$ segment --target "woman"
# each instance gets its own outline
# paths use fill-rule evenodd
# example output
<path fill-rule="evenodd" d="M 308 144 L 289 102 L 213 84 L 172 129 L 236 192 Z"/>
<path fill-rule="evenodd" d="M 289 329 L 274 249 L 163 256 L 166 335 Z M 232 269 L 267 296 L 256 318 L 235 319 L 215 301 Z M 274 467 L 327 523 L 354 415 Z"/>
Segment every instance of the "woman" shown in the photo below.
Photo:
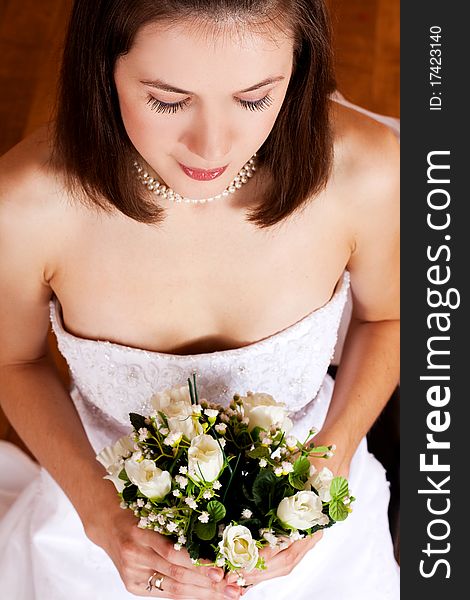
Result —
<path fill-rule="evenodd" d="M 329 98 L 334 89 L 328 23 L 323 1 L 120 0 L 76 0 L 66 43 L 57 118 L 52 128 L 39 131 L 2 157 L 0 217 L 1 262 L 0 367 L 3 410 L 41 465 L 0 523 L 0 570 L 3 592 L 14 599 L 121 599 L 139 596 L 167 598 L 310 598 L 319 593 L 340 600 L 398 598 L 398 581 L 386 519 L 388 488 L 383 469 L 367 451 L 364 437 L 392 391 L 398 379 L 397 148 L 395 138 L 386 128 Z M 343 524 L 279 552 L 265 551 L 268 570 L 247 574 L 248 588 L 242 588 L 216 568 L 194 567 L 184 551 L 177 552 L 166 538 L 136 527 L 133 515 L 122 509 L 94 454 L 128 430 L 128 412 L 144 410 L 152 393 L 183 381 L 196 370 L 203 394 L 225 403 L 235 392 L 266 391 L 288 403 L 299 437 L 313 425 L 322 428 L 315 441 L 338 446 L 329 469 L 348 476 L 357 501 L 351 517 Z M 353 315 L 334 388 L 326 372 L 349 287 L 353 298 Z M 69 395 L 48 360 L 45 346 L 50 314 L 60 349 L 68 361 L 74 382 Z"/>

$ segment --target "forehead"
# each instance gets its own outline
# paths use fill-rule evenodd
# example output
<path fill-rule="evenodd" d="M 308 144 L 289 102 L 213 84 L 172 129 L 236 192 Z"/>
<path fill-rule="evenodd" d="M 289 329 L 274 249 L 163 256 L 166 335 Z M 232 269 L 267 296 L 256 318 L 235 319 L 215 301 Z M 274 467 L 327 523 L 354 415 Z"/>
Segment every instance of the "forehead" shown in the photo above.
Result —
<path fill-rule="evenodd" d="M 174 84 L 184 84 L 189 89 L 197 89 L 198 85 L 210 85 L 216 88 L 225 87 L 241 89 L 271 76 L 290 73 L 293 56 L 293 41 L 289 33 L 273 26 L 254 27 L 241 23 L 219 23 L 194 20 L 180 22 L 176 24 L 160 23 L 147 24 L 140 29 L 128 54 L 123 58 L 139 77 L 157 77 Z"/>

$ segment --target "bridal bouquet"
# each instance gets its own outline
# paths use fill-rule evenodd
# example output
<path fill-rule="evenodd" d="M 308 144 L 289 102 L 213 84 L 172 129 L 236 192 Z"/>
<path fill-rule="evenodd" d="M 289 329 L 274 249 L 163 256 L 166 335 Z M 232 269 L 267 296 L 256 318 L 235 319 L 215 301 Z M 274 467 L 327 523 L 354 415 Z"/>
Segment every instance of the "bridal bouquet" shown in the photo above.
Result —
<path fill-rule="evenodd" d="M 198 397 L 194 375 L 187 385 L 156 393 L 152 398 L 153 412 L 149 415 L 130 414 L 133 431 L 112 446 L 106 448 L 96 457 L 108 471 L 107 477 L 116 485 L 122 508 L 131 509 L 139 520 L 138 526 L 172 537 L 177 550 L 185 547 L 196 565 L 204 558 L 228 571 L 243 569 L 266 568 L 258 550 L 266 545 L 286 547 L 289 539 L 296 540 L 345 519 L 351 511 L 352 498 L 346 478 L 336 477 L 325 467 L 318 472 L 309 460 L 310 456 L 327 458 L 332 455 L 333 446 L 316 446 L 310 441 L 316 430 L 312 430 L 304 443 L 289 434 L 292 425 L 284 405 L 277 402 L 269 394 L 248 392 L 246 396 L 235 395 L 229 406 L 225 408 Z"/>

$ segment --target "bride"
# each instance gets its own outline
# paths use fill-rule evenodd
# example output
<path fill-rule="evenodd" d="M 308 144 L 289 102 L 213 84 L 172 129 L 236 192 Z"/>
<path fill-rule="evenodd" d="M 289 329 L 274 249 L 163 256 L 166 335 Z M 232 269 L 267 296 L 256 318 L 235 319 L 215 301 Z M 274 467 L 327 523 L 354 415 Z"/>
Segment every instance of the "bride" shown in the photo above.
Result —
<path fill-rule="evenodd" d="M 336 600 L 398 599 L 398 574 L 387 524 L 388 486 L 383 469 L 367 449 L 365 437 L 398 381 L 398 153 L 396 139 L 387 127 L 335 100 L 328 18 L 322 0 L 161 0 L 76 0 L 66 42 L 56 120 L 8 152 L 0 161 L 0 384 L 3 410 L 41 467 L 4 442 L 0 447 L 0 490 L 11 495 L 0 521 L 0 575 L 4 597 L 14 600 L 118 600 L 136 597 L 219 599 L 246 596 L 248 600 L 326 597 Z M 268 569 L 247 575 L 244 589 L 219 569 L 193 566 L 185 550 L 177 552 L 167 538 L 137 527 L 132 513 L 123 510 L 95 454 L 129 430 L 128 412 L 144 410 L 152 393 L 183 382 L 196 371 L 203 395 L 227 403 L 235 392 L 264 391 L 287 403 L 298 434 L 320 427 L 316 442 L 338 446 L 327 467 L 348 477 L 356 500 L 352 516 L 319 536 L 297 541 L 282 551 L 264 550 Z M 327 373 L 348 292 L 352 295 L 353 311 L 335 383 Z M 49 318 L 72 375 L 71 389 L 65 389 L 46 352 Z"/>

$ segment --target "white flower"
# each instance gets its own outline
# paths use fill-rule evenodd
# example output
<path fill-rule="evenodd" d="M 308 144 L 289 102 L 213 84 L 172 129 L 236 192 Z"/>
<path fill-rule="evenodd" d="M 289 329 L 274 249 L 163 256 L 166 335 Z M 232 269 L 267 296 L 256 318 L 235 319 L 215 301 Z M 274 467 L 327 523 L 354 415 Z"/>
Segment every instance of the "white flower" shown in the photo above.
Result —
<path fill-rule="evenodd" d="M 286 444 L 289 450 L 296 450 L 297 448 L 297 439 L 293 436 L 288 436 L 286 439 Z"/>
<path fill-rule="evenodd" d="M 123 459 L 128 457 L 133 453 L 134 443 L 130 435 L 127 435 L 122 437 L 113 445 L 104 448 L 95 458 L 101 463 L 108 473 L 104 478 L 111 480 L 120 494 L 123 491 L 125 482 L 118 477 L 123 467 Z"/>
<path fill-rule="evenodd" d="M 222 438 L 223 439 L 219 439 L 218 442 L 222 448 L 224 448 L 226 444 L 226 440 Z"/>
<path fill-rule="evenodd" d="M 321 471 L 310 476 L 306 483 L 312 487 L 316 490 L 320 498 L 324 502 L 329 502 L 331 499 L 330 489 L 331 483 L 334 477 L 333 473 L 329 469 L 325 467 L 321 469 Z"/>
<path fill-rule="evenodd" d="M 228 426 L 224 423 L 220 423 L 216 425 L 215 426 L 215 430 L 219 433 L 221 434 L 225 434 L 227 427 Z"/>
<path fill-rule="evenodd" d="M 194 480 L 202 482 L 212 482 L 218 477 L 223 467 L 224 461 L 223 454 L 218 442 L 211 435 L 203 434 L 192 439 L 191 444 L 188 450 L 188 465 L 191 476 Z"/>
<path fill-rule="evenodd" d="M 179 469 L 179 473 L 181 473 L 183 475 L 187 474 L 188 469 L 187 468 L 186 466 L 181 466 Z"/>
<path fill-rule="evenodd" d="M 274 470 L 275 475 L 279 477 L 283 475 L 283 470 L 281 466 L 277 467 Z"/>
<path fill-rule="evenodd" d="M 175 532 L 178 527 L 176 523 L 172 522 L 168 522 L 166 526 L 168 532 L 169 531 L 171 533 Z"/>
<path fill-rule="evenodd" d="M 147 428 L 140 428 L 138 431 L 139 437 L 139 441 L 144 442 L 147 438 L 149 433 Z"/>
<path fill-rule="evenodd" d="M 244 509 L 241 514 L 242 518 L 246 519 L 250 519 L 252 515 L 252 511 L 248 509 Z"/>
<path fill-rule="evenodd" d="M 248 572 L 255 568 L 259 558 L 258 549 L 249 529 L 241 525 L 228 525 L 223 532 L 223 539 L 219 542 L 220 554 L 234 567 L 244 569 Z"/>
<path fill-rule="evenodd" d="M 283 474 L 285 475 L 291 472 L 293 472 L 294 469 L 293 464 L 288 461 L 284 461 L 282 462 L 282 466 Z"/>
<path fill-rule="evenodd" d="M 183 436 L 183 432 L 172 431 L 164 440 L 164 444 L 173 447 L 177 445 L 181 440 Z"/>
<path fill-rule="evenodd" d="M 179 543 L 174 543 L 174 548 L 176 551 L 180 551 L 182 547 L 183 546 Z"/>
<path fill-rule="evenodd" d="M 198 404 L 194 404 L 196 405 L 192 405 L 192 410 L 195 415 L 200 415 L 202 411 L 202 407 Z"/>
<path fill-rule="evenodd" d="M 271 530 L 266 530 L 262 535 L 263 538 L 268 542 L 271 547 L 275 547 L 276 546 L 278 541 L 277 537 L 273 534 Z"/>
<path fill-rule="evenodd" d="M 172 493 L 175 497 L 179 498 L 183 495 L 182 494 L 181 490 L 177 489 L 174 489 Z"/>
<path fill-rule="evenodd" d="M 185 497 L 185 502 L 191 509 L 195 510 L 197 507 L 197 503 L 194 498 L 195 497 L 189 496 L 186 499 Z"/>
<path fill-rule="evenodd" d="M 210 419 L 214 419 L 218 416 L 219 412 L 218 410 L 212 409 L 205 409 L 204 412 L 204 414 L 208 416 Z"/>
<path fill-rule="evenodd" d="M 267 463 L 266 459 L 262 458 L 259 461 L 259 466 L 262 468 L 266 467 L 268 463 Z"/>
<path fill-rule="evenodd" d="M 277 509 L 277 516 L 284 525 L 290 528 L 303 530 L 308 529 L 316 525 L 326 525 L 329 521 L 328 516 L 322 513 L 322 502 L 319 496 L 313 491 L 299 491 L 293 496 L 285 498 L 281 501 Z"/>
<path fill-rule="evenodd" d="M 203 523 L 208 523 L 209 521 L 209 513 L 205 511 L 204 511 L 198 516 L 198 520 Z"/>
<path fill-rule="evenodd" d="M 163 471 L 155 465 L 154 461 L 146 459 L 138 461 L 132 457 L 126 460 L 124 464 L 126 472 L 131 482 L 136 485 L 143 495 L 152 500 L 161 500 L 171 491 L 172 479 L 169 471 Z"/>
<path fill-rule="evenodd" d="M 203 498 L 205 499 L 209 499 L 212 498 L 213 494 L 214 493 L 210 490 L 205 490 L 203 494 Z"/>
<path fill-rule="evenodd" d="M 293 425 L 291 421 L 287 416 L 287 411 L 284 405 L 275 401 L 271 395 L 262 393 L 250 393 L 246 396 L 241 398 L 243 404 L 245 415 L 249 420 L 249 429 L 250 431 L 256 427 L 260 427 L 269 432 L 272 427 L 280 428 L 283 432 L 288 433 L 291 429 Z"/>
<path fill-rule="evenodd" d="M 162 412 L 166 415 L 170 432 L 180 433 L 190 440 L 203 431 L 193 410 L 188 386 L 179 386 L 156 393 L 151 399 L 154 410 Z"/>
<path fill-rule="evenodd" d="M 188 483 L 188 479 L 185 477 L 181 475 L 176 475 L 175 478 L 175 480 L 182 489 L 184 489 Z"/>
<path fill-rule="evenodd" d="M 215 481 L 213 484 L 213 489 L 218 490 L 222 487 L 222 483 L 221 485 L 220 481 Z"/>
<path fill-rule="evenodd" d="M 281 450 L 279 446 L 278 448 L 271 453 L 270 458 L 274 460 L 274 459 L 278 459 L 281 458 Z"/>
<path fill-rule="evenodd" d="M 187 543 L 185 542 L 187 541 L 185 536 L 183 535 L 179 535 L 178 539 L 178 543 L 183 544 Z"/>

